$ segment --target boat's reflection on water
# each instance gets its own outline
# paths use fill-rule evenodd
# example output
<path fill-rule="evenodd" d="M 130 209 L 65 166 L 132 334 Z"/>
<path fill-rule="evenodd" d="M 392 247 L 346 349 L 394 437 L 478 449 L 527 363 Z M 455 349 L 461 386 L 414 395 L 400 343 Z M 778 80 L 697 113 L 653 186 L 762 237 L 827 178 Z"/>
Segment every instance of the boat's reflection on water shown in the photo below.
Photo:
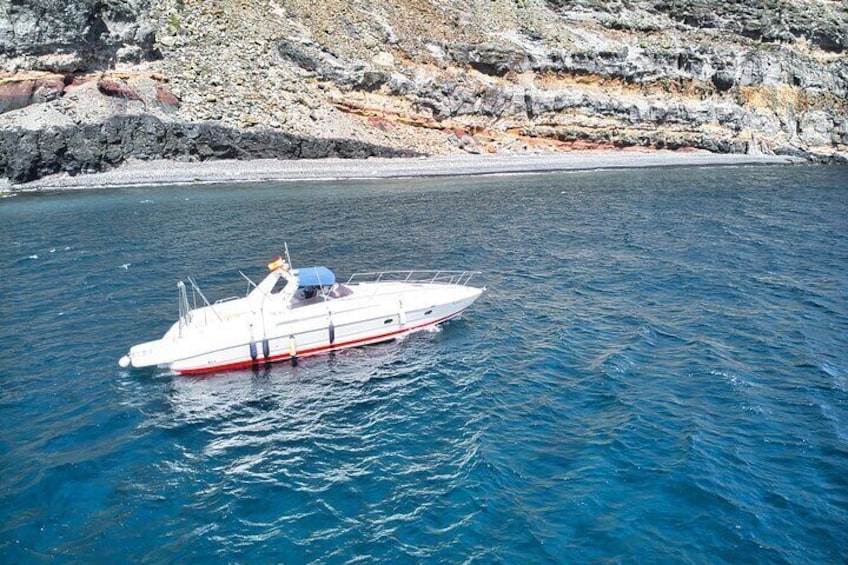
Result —
<path fill-rule="evenodd" d="M 426 378 L 432 365 L 437 363 L 438 356 L 427 350 L 438 337 L 432 332 L 412 335 L 401 341 L 391 341 L 302 359 L 295 366 L 289 362 L 266 365 L 260 364 L 252 369 L 197 376 L 184 376 L 162 373 L 153 378 L 170 380 L 165 398 L 168 427 L 205 423 L 236 422 L 263 414 L 267 418 L 279 419 L 291 424 L 301 418 L 307 419 L 352 407 L 363 401 L 369 402 L 376 393 L 391 396 L 394 389 L 413 386 L 415 381 Z"/>
<path fill-rule="evenodd" d="M 460 434 L 445 447 L 449 461 L 464 461 L 476 448 L 472 441 L 481 414 L 468 412 L 467 401 L 479 394 L 479 376 L 458 353 L 457 346 L 467 331 L 464 320 L 457 320 L 445 325 L 444 331 L 420 332 L 395 341 L 301 359 L 297 367 L 284 362 L 251 370 L 196 376 L 175 375 L 162 369 L 150 372 L 126 371 L 118 381 L 125 406 L 132 406 L 139 416 L 133 435 L 159 453 L 171 482 L 191 484 L 233 494 L 235 501 L 246 484 L 262 483 L 287 494 L 338 487 L 364 473 L 375 473 L 391 460 L 400 452 L 426 459 L 432 456 L 432 447 L 426 438 Z"/>

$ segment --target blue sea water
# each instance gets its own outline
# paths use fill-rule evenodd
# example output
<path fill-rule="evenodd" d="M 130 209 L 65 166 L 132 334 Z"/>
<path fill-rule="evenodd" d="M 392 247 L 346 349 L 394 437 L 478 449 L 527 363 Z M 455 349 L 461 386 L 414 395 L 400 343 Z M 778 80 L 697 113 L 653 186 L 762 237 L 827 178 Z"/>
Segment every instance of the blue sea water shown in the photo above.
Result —
<path fill-rule="evenodd" d="M 688 168 L 524 176 L 358 182 L 159 187 L 16 196 L 0 204 L 0 563 L 56 562 L 327 563 L 844 563 L 848 557 L 848 169 L 816 167 Z M 391 268 L 477 269 L 488 291 L 462 318 L 407 340 L 302 360 L 299 365 L 194 378 L 119 369 L 116 362 L 131 344 L 159 337 L 177 316 L 176 280 L 193 274 L 211 299 L 245 292 L 239 269 L 256 279 L 287 240 L 296 264 L 327 264 L 341 274 Z"/>

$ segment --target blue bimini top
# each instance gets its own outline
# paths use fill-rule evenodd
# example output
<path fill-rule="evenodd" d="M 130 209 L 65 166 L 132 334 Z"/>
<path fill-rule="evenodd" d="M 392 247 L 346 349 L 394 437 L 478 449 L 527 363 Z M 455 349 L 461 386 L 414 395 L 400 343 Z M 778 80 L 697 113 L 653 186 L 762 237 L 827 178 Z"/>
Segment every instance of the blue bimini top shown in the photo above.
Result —
<path fill-rule="evenodd" d="M 293 270 L 293 274 L 298 278 L 298 287 L 321 286 L 332 286 L 335 282 L 335 274 L 327 268 L 322 266 L 299 268 Z"/>

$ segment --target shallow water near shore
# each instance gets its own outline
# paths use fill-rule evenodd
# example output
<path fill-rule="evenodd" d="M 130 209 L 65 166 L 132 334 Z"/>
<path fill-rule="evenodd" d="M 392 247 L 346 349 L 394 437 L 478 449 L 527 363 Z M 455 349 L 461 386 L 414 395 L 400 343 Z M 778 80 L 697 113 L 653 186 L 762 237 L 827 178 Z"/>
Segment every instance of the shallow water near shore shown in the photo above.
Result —
<path fill-rule="evenodd" d="M 305 562 L 407 562 L 842 563 L 848 553 L 848 169 L 817 167 L 692 168 L 506 177 L 136 188 L 17 196 L 0 202 L 0 380 L 0 561 Z M 189 378 L 158 371 L 129 372 L 116 364 L 131 344 L 159 337 L 177 317 L 176 280 L 194 275 L 210 300 L 244 293 L 240 270 L 256 280 L 286 240 L 296 265 L 325 264 L 343 278 L 353 272 L 398 268 L 475 269 L 488 291 L 462 318 L 398 342 L 301 360 L 300 365 Z"/>

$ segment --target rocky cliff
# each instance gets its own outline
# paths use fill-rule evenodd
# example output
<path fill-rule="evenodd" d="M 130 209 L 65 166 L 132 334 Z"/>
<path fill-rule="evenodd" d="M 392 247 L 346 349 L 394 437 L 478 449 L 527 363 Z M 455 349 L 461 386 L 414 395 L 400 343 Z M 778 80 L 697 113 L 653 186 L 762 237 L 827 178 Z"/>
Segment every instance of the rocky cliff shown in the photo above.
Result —
<path fill-rule="evenodd" d="M 819 160 L 844 160 L 848 146 L 848 2 L 828 0 L 709 1 L 705 0 L 327 0 L 320 2 L 269 0 L 82 0 L 77 2 L 0 0 L 0 173 L 20 182 L 58 171 L 96 171 L 129 158 L 171 157 L 180 159 L 438 154 L 456 152 L 566 151 L 584 148 L 695 148 L 724 152 L 760 151 L 802 155 Z"/>

